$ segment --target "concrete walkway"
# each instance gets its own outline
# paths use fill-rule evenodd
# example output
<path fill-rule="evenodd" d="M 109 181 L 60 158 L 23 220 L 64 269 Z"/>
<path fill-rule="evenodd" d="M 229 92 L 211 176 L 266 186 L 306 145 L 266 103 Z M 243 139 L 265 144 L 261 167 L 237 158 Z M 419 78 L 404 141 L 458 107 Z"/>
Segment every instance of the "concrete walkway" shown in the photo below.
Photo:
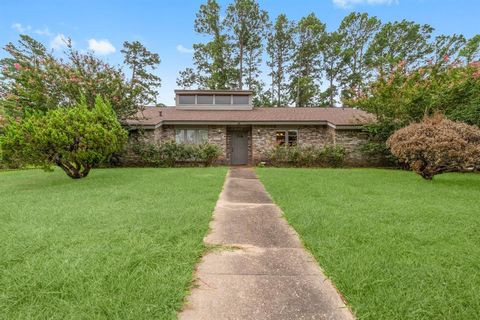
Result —
<path fill-rule="evenodd" d="M 229 249 L 213 251 L 204 256 L 197 269 L 197 281 L 184 309 L 179 315 L 180 319 L 203 319 L 207 320 L 226 319 L 355 319 L 352 315 L 329 280 L 324 275 L 313 258 L 302 246 L 296 233 L 283 218 L 281 210 L 274 204 L 251 168 L 232 168 L 229 172 L 222 192 L 216 206 L 210 234 L 204 239 L 207 244 L 234 247 Z"/>

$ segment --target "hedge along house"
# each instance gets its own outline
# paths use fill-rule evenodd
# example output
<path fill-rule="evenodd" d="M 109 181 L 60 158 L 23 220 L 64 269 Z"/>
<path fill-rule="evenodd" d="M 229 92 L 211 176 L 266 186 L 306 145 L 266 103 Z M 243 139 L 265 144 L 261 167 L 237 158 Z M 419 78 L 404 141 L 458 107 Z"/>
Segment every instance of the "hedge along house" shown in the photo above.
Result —
<path fill-rule="evenodd" d="M 283 107 L 269 108 L 253 108 L 252 91 L 238 90 L 175 90 L 176 107 L 147 107 L 127 122 L 132 130 L 130 143 L 135 143 L 140 136 L 134 132 L 142 132 L 141 137 L 149 143 L 159 144 L 169 140 L 174 140 L 179 143 L 192 143 L 196 144 L 207 142 L 217 145 L 222 151 L 219 162 L 234 165 L 254 164 L 264 160 L 267 151 L 278 145 L 314 145 L 319 147 L 329 144 L 338 144 L 344 146 L 348 153 L 346 161 L 350 165 L 369 165 L 372 160 L 367 158 L 359 151 L 366 137 L 362 130 L 362 126 L 374 120 L 373 116 L 363 111 L 350 108 L 316 108 L 312 107 L 304 108 Z"/>

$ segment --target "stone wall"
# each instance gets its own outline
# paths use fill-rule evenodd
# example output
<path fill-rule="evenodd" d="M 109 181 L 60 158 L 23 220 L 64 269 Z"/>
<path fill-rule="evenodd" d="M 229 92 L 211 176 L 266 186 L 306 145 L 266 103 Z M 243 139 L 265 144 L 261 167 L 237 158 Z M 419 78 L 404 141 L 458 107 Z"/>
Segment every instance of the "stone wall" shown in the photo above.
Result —
<path fill-rule="evenodd" d="M 280 130 L 297 130 L 298 145 L 312 145 L 322 147 L 326 144 L 334 143 L 334 135 L 335 131 L 327 126 L 310 126 L 304 125 L 302 126 L 252 126 L 252 154 L 253 162 L 256 163 L 265 160 L 266 152 L 276 146 L 276 132 Z"/>
<path fill-rule="evenodd" d="M 250 127 L 239 127 L 220 125 L 203 126 L 203 128 L 208 128 L 208 138 L 209 142 L 218 146 L 222 152 L 218 162 L 220 164 L 229 164 L 231 157 L 231 132 L 234 130 L 247 130 L 249 135 L 248 158 L 250 164 L 256 164 L 266 159 L 266 152 L 270 149 L 274 148 L 276 144 L 276 131 L 283 130 L 297 130 L 298 134 L 298 145 L 313 145 L 318 147 L 322 147 L 327 144 L 336 144 L 344 146 L 348 153 L 346 160 L 346 165 L 351 166 L 378 166 L 382 165 L 382 160 L 366 156 L 361 151 L 362 146 L 366 141 L 367 135 L 360 130 L 349 130 L 335 129 L 325 125 L 321 126 L 307 125 L 298 126 L 270 125 L 254 125 Z M 133 131 L 130 136 L 123 161 L 126 164 L 134 163 L 139 160 L 132 151 L 133 146 L 138 143 L 145 142 L 158 144 L 170 140 L 175 140 L 175 126 L 171 125 L 166 125 L 153 130 Z"/>

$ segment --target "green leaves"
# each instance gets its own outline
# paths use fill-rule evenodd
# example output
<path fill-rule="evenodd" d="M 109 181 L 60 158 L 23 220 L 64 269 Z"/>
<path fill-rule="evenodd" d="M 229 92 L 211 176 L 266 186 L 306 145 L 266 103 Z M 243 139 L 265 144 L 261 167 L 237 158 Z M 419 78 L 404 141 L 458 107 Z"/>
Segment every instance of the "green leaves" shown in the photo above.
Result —
<path fill-rule="evenodd" d="M 16 166 L 33 165 L 40 166 L 47 169 L 54 165 L 58 165 L 72 178 L 84 178 L 92 167 L 106 160 L 115 152 L 121 150 L 127 139 L 127 132 L 121 127 L 109 102 L 104 100 L 100 97 L 96 97 L 93 110 L 89 108 L 85 98 L 74 107 L 51 109 L 44 114 L 37 112 L 19 121 L 10 120 L 4 131 L 4 135 L 0 138 L 3 160 Z"/>

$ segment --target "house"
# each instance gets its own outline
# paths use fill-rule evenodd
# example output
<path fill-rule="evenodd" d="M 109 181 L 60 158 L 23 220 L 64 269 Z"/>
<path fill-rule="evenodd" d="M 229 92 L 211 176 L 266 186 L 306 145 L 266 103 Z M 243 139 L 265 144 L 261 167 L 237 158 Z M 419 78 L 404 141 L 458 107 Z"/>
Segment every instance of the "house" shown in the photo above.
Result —
<path fill-rule="evenodd" d="M 351 165 L 368 165 L 369 160 L 361 153 L 360 149 L 366 138 L 361 126 L 374 121 L 374 116 L 361 110 L 350 108 L 294 108 L 290 107 L 262 108 L 253 107 L 252 98 L 253 91 L 239 90 L 175 90 L 175 107 L 148 107 L 138 113 L 136 117 L 127 121 L 128 125 L 135 130 L 142 129 L 142 137 L 152 143 L 160 143 L 170 140 L 187 143 L 201 143 L 206 141 L 218 145 L 222 151 L 219 161 L 226 164 L 236 165 L 257 163 L 265 159 L 265 152 L 277 145 L 311 145 L 322 146 L 328 144 L 341 144 L 348 150 L 347 162 Z"/>

